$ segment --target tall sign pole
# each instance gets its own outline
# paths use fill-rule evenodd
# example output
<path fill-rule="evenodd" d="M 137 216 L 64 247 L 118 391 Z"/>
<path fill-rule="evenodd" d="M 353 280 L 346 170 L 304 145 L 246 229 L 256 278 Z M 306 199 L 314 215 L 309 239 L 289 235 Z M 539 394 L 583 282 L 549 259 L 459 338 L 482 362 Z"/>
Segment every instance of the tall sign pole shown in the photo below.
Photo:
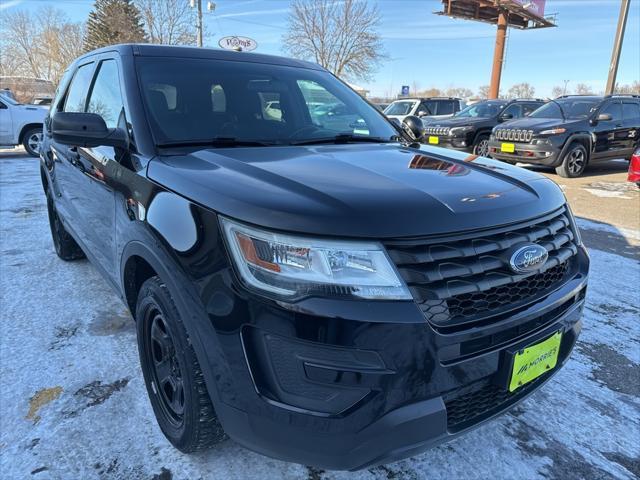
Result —
<path fill-rule="evenodd" d="M 488 99 L 494 99 L 498 98 L 499 94 L 502 69 L 504 61 L 504 54 L 508 21 L 508 13 L 504 10 L 500 10 L 498 16 L 496 40 L 495 45 L 491 78 Z"/>
<path fill-rule="evenodd" d="M 614 43 L 608 77 L 606 87 L 605 94 L 613 94 L 615 89 L 618 66 L 624 37 L 630 2 L 630 0 L 621 0 L 621 4 L 618 23 Z"/>
<path fill-rule="evenodd" d="M 197 46 L 202 48 L 203 44 L 203 36 L 202 13 L 202 0 L 196 0 L 197 2 Z"/>

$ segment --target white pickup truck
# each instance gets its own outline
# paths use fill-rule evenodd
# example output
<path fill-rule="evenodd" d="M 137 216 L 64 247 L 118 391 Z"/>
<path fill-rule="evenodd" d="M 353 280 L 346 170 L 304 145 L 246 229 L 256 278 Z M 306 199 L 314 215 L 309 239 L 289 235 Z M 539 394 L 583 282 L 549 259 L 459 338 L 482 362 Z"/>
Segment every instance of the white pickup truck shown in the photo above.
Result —
<path fill-rule="evenodd" d="M 0 147 L 13 147 L 22 144 L 29 155 L 38 157 L 42 137 L 42 124 L 49 110 L 49 106 L 31 105 L 27 105 L 21 104 L 6 96 L 0 94 Z"/>

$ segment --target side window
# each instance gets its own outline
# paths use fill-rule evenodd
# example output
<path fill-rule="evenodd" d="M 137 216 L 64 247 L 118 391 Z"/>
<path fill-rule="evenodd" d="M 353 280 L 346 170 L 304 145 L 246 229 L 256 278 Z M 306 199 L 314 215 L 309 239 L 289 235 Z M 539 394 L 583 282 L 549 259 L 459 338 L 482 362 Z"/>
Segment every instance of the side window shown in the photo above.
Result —
<path fill-rule="evenodd" d="M 455 110 L 455 108 L 454 101 L 444 101 L 438 103 L 437 115 L 446 115 L 453 114 Z"/>
<path fill-rule="evenodd" d="M 120 89 L 120 84 L 118 74 L 117 63 L 113 60 L 104 60 L 100 64 L 89 99 L 87 108 L 87 112 L 99 114 L 104 120 L 108 128 L 116 128 L 119 116 L 123 106 L 123 101 Z"/>
<path fill-rule="evenodd" d="M 512 118 L 520 118 L 521 116 L 521 108 L 519 104 L 515 103 L 513 103 L 506 108 L 501 112 L 501 116 L 510 115 L 508 114 L 512 115 Z"/>
<path fill-rule="evenodd" d="M 617 102 L 612 102 L 607 104 L 600 110 L 599 114 L 610 114 L 612 117 L 612 122 L 621 121 L 622 119 L 622 107 L 621 103 Z"/>
<path fill-rule="evenodd" d="M 531 103 L 527 103 L 522 105 L 522 116 L 527 116 L 541 106 L 542 104 Z"/>
<path fill-rule="evenodd" d="M 89 63 L 78 68 L 72 80 L 67 93 L 63 111 L 68 112 L 84 112 L 85 108 L 85 103 L 86 97 L 91 80 L 93 71 L 93 63 Z"/>
<path fill-rule="evenodd" d="M 635 121 L 638 126 L 640 126 L 640 104 L 638 103 L 625 102 L 623 105 L 623 117 L 625 121 Z"/>
<path fill-rule="evenodd" d="M 426 102 L 422 101 L 416 111 L 416 114 L 422 111 L 426 112 L 427 115 L 434 115 L 435 113 L 434 111 L 430 110 L 430 109 Z"/>

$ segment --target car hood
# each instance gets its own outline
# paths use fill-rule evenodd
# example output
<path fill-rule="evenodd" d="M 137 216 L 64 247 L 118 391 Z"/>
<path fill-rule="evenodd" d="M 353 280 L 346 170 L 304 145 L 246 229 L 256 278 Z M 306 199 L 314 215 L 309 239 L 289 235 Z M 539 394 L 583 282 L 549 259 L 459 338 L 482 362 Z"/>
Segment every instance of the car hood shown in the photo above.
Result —
<path fill-rule="evenodd" d="M 350 144 L 345 145 L 202 149 L 189 154 L 160 156 L 149 161 L 147 175 L 151 180 L 205 207 L 242 221 L 275 229 L 321 235 L 376 238 L 405 237 L 440 234 L 484 228 L 521 221 L 555 210 L 564 203 L 564 196 L 555 184 L 539 174 L 493 160 L 435 147 L 412 148 L 396 144 Z"/>
<path fill-rule="evenodd" d="M 454 127 L 472 125 L 486 123 L 492 119 L 488 118 L 468 117 L 457 117 L 453 116 L 445 119 L 440 119 L 432 117 L 428 117 L 428 121 L 423 122 L 425 126 L 433 127 Z"/>
<path fill-rule="evenodd" d="M 535 132 L 555 127 L 556 126 L 561 125 L 565 127 L 574 125 L 577 126 L 586 122 L 586 120 L 568 120 L 564 121 L 558 118 L 524 118 L 511 120 L 502 124 L 496 128 L 533 130 Z"/>

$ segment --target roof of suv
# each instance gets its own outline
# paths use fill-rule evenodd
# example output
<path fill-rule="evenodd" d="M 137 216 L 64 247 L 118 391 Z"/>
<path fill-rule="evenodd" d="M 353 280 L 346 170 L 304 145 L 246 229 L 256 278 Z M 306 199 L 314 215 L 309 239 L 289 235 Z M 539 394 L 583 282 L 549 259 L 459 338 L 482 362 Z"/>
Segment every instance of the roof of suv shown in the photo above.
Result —
<path fill-rule="evenodd" d="M 447 97 L 437 96 L 434 96 L 430 97 L 404 97 L 395 99 L 394 102 L 397 101 L 414 101 L 435 100 L 461 100 L 460 98 L 456 97 Z"/>
<path fill-rule="evenodd" d="M 145 44 L 117 44 L 88 52 L 79 58 L 83 58 L 102 53 L 116 51 L 123 56 L 131 55 L 136 56 L 161 57 L 194 58 L 272 64 L 319 70 L 324 70 L 321 66 L 313 62 L 272 55 L 226 50 L 215 48 Z"/>

